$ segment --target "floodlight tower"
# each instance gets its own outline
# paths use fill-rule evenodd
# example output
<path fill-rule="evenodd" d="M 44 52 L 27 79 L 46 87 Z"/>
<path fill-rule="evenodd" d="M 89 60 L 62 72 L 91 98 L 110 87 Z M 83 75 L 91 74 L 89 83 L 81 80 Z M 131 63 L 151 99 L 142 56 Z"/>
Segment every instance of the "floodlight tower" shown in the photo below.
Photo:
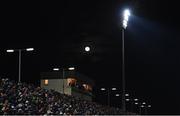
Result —
<path fill-rule="evenodd" d="M 126 8 L 123 12 L 122 28 L 122 109 L 125 113 L 126 109 L 126 102 L 125 93 L 126 95 L 125 86 L 125 58 L 124 55 L 125 55 L 124 52 L 125 52 L 124 48 L 125 50 L 124 45 L 124 33 L 127 27 L 130 14 L 130 11 L 127 9 Z"/>

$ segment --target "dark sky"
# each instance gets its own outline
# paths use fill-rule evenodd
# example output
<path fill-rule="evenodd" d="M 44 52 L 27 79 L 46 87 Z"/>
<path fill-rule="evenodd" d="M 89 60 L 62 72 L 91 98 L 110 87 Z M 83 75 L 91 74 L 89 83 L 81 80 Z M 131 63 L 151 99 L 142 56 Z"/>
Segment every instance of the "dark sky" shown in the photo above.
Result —
<path fill-rule="evenodd" d="M 38 83 L 40 78 L 40 72 L 45 71 L 50 71 L 54 67 L 75 66 L 78 71 L 94 79 L 96 83 L 96 92 L 97 100 L 103 97 L 97 89 L 101 87 L 118 87 L 121 91 L 121 27 L 120 23 L 121 13 L 124 8 L 129 7 L 132 11 L 132 15 L 129 21 L 129 24 L 125 34 L 126 76 L 126 90 L 133 96 L 147 102 L 152 105 L 151 114 L 180 114 L 180 97 L 179 88 L 180 76 L 179 72 L 180 62 L 179 45 L 180 41 L 179 36 L 179 24 L 178 2 L 173 1 L 159 0 L 100 0 L 92 1 L 78 0 L 62 1 L 63 2 L 55 3 L 2 3 L 1 14 L 0 63 L 0 77 L 8 77 L 12 79 L 17 79 L 18 65 L 18 54 L 14 53 L 6 53 L 5 50 L 12 48 L 21 48 L 34 47 L 36 51 L 30 52 L 23 52 L 22 57 L 22 80 L 28 82 Z M 83 47 L 87 45 L 91 47 L 91 52 L 86 54 L 83 50 Z M 112 103 L 117 104 L 120 99 L 112 98 Z M 97 102 L 103 102 L 103 100 Z"/>

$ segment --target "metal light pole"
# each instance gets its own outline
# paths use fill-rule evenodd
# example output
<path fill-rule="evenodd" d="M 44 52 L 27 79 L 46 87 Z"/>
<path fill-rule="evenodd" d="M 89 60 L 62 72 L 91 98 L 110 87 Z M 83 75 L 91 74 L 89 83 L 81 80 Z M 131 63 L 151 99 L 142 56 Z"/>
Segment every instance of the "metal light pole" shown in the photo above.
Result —
<path fill-rule="evenodd" d="M 139 111 L 140 116 L 142 113 L 142 109 L 144 114 L 144 112 L 143 108 L 146 108 L 146 103 L 144 102 L 142 103 L 141 103 L 139 107 L 140 108 Z M 146 111 L 145 112 L 146 114 Z"/>
<path fill-rule="evenodd" d="M 128 105 L 129 107 L 126 106 L 126 110 L 129 111 L 133 112 L 134 110 L 134 104 L 138 105 L 137 104 L 138 99 L 136 98 L 129 97 L 131 96 L 127 93 L 125 95 L 126 99 L 126 102 L 128 102 Z"/>
<path fill-rule="evenodd" d="M 114 91 L 118 90 L 116 89 L 118 88 L 107 88 L 107 98 L 108 96 L 107 103 L 109 107 L 110 105 L 110 98 L 111 90 Z M 106 91 L 106 88 L 101 88 L 101 91 Z M 116 95 L 116 96 L 120 96 L 118 95 L 120 94 Z"/>
<path fill-rule="evenodd" d="M 21 49 L 17 50 L 19 51 L 19 71 L 18 76 L 19 74 L 18 78 L 19 76 L 18 81 L 20 84 L 21 80 Z"/>
<path fill-rule="evenodd" d="M 62 91 L 63 95 L 65 92 L 64 93 L 65 86 L 64 88 L 65 83 L 64 85 L 65 74 L 65 70 L 67 69 L 63 68 L 62 69 L 62 79 L 63 81 L 62 82 L 63 86 L 61 87 L 63 88 Z M 68 70 L 72 71 L 76 69 L 74 67 L 70 67 L 69 66 Z M 59 68 L 53 68 L 54 71 L 59 71 Z"/>
<path fill-rule="evenodd" d="M 122 110 L 125 111 L 126 111 L 126 107 L 125 94 L 125 66 L 124 53 L 124 29 L 122 29 L 122 90 L 123 88 L 122 93 Z"/>
<path fill-rule="evenodd" d="M 6 50 L 6 52 L 18 52 L 19 55 L 18 60 L 19 58 L 18 69 L 18 83 L 22 82 L 21 81 L 21 55 L 22 51 L 33 51 L 35 49 L 33 48 L 27 48 L 25 49 L 14 49 L 16 50 L 12 49 Z"/>
<path fill-rule="evenodd" d="M 134 103 L 136 108 L 135 112 L 137 112 L 138 114 L 139 110 L 138 107 L 139 109 L 139 104 L 140 103 L 136 102 Z"/>
<path fill-rule="evenodd" d="M 62 71 L 63 75 L 63 95 L 64 93 L 64 85 L 65 73 L 65 69 L 63 67 L 63 73 Z"/>
<path fill-rule="evenodd" d="M 125 49 L 124 45 L 125 47 L 124 42 L 124 32 L 127 26 L 128 19 L 130 15 L 130 11 L 126 9 L 123 13 L 123 23 L 122 28 L 123 26 L 122 31 L 122 109 L 125 113 L 126 109 L 126 105 L 125 90 Z"/>
<path fill-rule="evenodd" d="M 108 105 L 110 108 L 110 91 L 108 87 L 107 91 L 108 95 Z"/>
<path fill-rule="evenodd" d="M 148 114 L 148 111 L 150 107 L 151 109 L 151 105 L 147 105 L 146 114 Z"/>
<path fill-rule="evenodd" d="M 110 105 L 110 92 L 108 87 L 107 90 L 107 95 L 108 99 L 107 97 L 107 103 L 109 107 Z M 106 88 L 102 88 L 99 90 L 103 91 L 106 91 Z"/>
<path fill-rule="evenodd" d="M 133 112 L 134 108 L 133 109 L 134 102 L 132 98 L 131 100 L 131 110 L 129 111 Z"/>
<path fill-rule="evenodd" d="M 138 99 L 136 98 L 134 99 L 132 99 L 131 107 L 131 111 L 134 112 L 135 108 L 135 107 L 133 106 L 138 104 Z"/>
<path fill-rule="evenodd" d="M 139 112 L 140 116 L 142 113 L 142 109 L 140 109 L 144 107 L 145 106 L 141 105 L 139 107 Z"/>

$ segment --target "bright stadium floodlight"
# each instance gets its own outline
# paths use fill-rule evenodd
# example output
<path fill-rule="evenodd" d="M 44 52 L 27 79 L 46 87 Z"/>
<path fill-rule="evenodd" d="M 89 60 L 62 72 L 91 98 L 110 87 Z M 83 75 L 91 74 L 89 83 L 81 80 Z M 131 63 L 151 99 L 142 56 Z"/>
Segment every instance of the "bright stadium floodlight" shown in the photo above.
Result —
<path fill-rule="evenodd" d="M 123 28 L 126 29 L 128 22 L 130 14 L 130 13 L 129 9 L 125 9 L 123 13 Z"/>
<path fill-rule="evenodd" d="M 127 26 L 127 21 L 125 20 L 123 20 L 123 27 L 126 28 Z"/>
<path fill-rule="evenodd" d="M 126 91 L 125 82 L 126 84 L 125 79 L 125 41 L 124 40 L 125 36 L 124 38 L 125 33 L 125 29 L 127 28 L 130 15 L 130 10 L 129 9 L 125 9 L 123 12 L 122 16 L 121 20 L 122 18 L 121 22 L 122 20 L 121 24 L 122 22 L 122 109 L 125 113 L 126 109 L 126 99 L 125 96 L 126 98 L 125 91 L 126 93 L 125 89 Z"/>
<path fill-rule="evenodd" d="M 27 48 L 26 51 L 33 51 L 35 49 L 33 48 Z"/>
<path fill-rule="evenodd" d="M 6 51 L 8 52 L 14 52 L 14 50 L 12 49 L 8 50 Z"/>
<path fill-rule="evenodd" d="M 124 12 L 124 17 L 128 16 L 129 18 L 130 14 L 130 10 L 129 9 L 125 9 Z"/>

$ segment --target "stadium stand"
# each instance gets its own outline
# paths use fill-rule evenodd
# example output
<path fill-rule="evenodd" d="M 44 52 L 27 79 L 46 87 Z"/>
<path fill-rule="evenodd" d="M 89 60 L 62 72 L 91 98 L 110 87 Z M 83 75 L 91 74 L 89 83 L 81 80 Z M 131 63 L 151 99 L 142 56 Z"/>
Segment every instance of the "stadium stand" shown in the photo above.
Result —
<path fill-rule="evenodd" d="M 109 107 L 98 104 L 94 102 L 88 101 L 83 100 L 79 98 L 77 98 L 73 96 L 62 94 L 53 90 L 48 90 L 37 87 L 32 84 L 22 83 L 17 83 L 6 78 L 7 79 L 0 79 L 0 115 L 23 115 L 21 114 L 28 115 L 79 115 L 119 115 L 123 114 L 121 110 L 118 108 Z"/>

